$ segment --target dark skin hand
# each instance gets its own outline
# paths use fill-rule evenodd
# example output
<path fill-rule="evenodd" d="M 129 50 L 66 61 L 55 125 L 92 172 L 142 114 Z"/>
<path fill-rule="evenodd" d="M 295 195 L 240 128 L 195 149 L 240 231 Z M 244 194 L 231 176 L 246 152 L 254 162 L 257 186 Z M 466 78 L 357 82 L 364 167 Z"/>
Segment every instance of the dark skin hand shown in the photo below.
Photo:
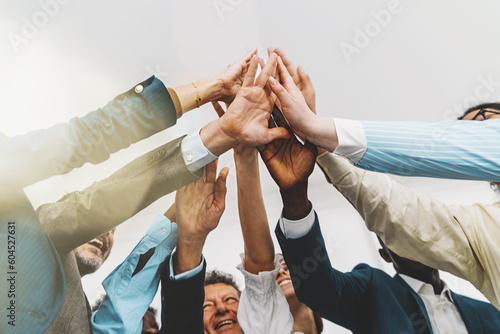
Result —
<path fill-rule="evenodd" d="M 291 220 L 297 220 L 307 216 L 312 207 L 307 196 L 307 192 L 308 178 L 313 171 L 318 151 L 316 146 L 306 141 L 304 145 L 299 142 L 293 134 L 285 119 L 279 110 L 275 108 L 272 114 L 275 121 L 270 120 L 270 127 L 275 126 L 274 121 L 280 127 L 286 128 L 290 134 L 290 138 L 275 140 L 265 146 L 260 152 L 262 158 L 268 170 L 280 189 L 284 206 L 284 217 Z"/>

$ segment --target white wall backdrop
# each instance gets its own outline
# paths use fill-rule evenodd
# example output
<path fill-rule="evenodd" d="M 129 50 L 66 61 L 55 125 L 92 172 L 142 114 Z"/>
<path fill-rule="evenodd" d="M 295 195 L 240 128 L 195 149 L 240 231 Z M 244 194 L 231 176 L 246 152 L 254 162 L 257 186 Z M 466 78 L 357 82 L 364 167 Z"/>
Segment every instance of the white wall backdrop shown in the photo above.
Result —
<path fill-rule="evenodd" d="M 500 5 L 497 1 L 429 0 L 289 1 L 215 0 L 166 1 L 90 0 L 0 0 L 0 131 L 8 135 L 16 135 L 81 116 L 105 104 L 112 98 L 153 74 L 162 79 L 167 86 L 186 84 L 207 75 L 215 75 L 256 45 L 264 58 L 266 46 L 280 46 L 311 75 L 317 94 L 317 111 L 322 115 L 356 119 L 434 121 L 456 118 L 466 107 L 481 101 L 500 101 Z M 319 215 L 333 265 L 346 272 L 362 261 L 394 274 L 393 270 L 378 257 L 376 239 L 367 232 L 361 219 L 345 200 L 325 181 L 320 171 L 316 169 L 310 182 L 310 197 Z M 176 126 L 115 154 L 107 161 L 97 166 L 88 164 L 66 175 L 54 177 L 26 189 L 34 206 L 57 200 L 65 193 L 81 189 L 109 175 L 126 163 L 148 151 L 180 135 L 194 131 L 217 116 L 210 106 L 205 106 L 182 117 Z M 228 205 L 219 227 L 208 238 L 205 249 L 209 268 L 217 268 L 234 273 L 242 284 L 241 276 L 235 269 L 243 247 L 236 206 L 235 175 L 231 151 L 221 158 L 221 166 L 233 166 L 229 180 Z M 109 259 L 97 273 L 84 278 L 84 287 L 91 302 L 101 293 L 100 283 L 114 267 L 122 261 L 140 238 L 155 215 L 164 212 L 174 200 L 172 193 L 124 223 L 117 229 L 115 246 Z M 415 178 L 397 178 L 417 191 L 433 193 L 442 200 L 451 203 L 493 202 L 495 198 L 486 183 Z M 261 165 L 265 199 L 272 230 L 281 211 L 281 203 L 277 188 Z M 444 274 L 445 278 L 456 292 L 482 298 L 480 294 L 466 282 Z M 325 322 L 325 333 L 346 333 L 346 330 Z"/>

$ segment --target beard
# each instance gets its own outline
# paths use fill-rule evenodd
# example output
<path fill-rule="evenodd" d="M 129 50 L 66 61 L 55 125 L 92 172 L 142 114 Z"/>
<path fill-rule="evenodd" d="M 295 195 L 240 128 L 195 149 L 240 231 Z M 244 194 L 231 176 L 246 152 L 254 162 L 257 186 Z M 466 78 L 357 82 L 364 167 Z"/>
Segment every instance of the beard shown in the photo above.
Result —
<path fill-rule="evenodd" d="M 87 250 L 80 246 L 74 250 L 80 275 L 80 277 L 93 273 L 99 269 L 103 263 L 104 259 L 101 252 L 93 250 Z"/>

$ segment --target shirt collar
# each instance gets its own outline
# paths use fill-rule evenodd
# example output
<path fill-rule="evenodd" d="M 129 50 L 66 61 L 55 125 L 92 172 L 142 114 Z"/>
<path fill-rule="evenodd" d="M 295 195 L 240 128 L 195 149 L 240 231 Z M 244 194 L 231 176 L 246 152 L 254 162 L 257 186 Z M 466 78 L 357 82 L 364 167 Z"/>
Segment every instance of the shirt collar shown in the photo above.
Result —
<path fill-rule="evenodd" d="M 426 288 L 431 290 L 429 290 L 434 295 L 433 288 L 431 285 L 419 280 L 409 276 L 402 274 L 397 274 L 418 294 L 425 294 Z M 442 281 L 443 283 L 443 287 L 442 291 L 440 295 L 441 296 L 447 299 L 451 302 L 454 303 L 453 297 L 452 296 L 451 291 L 446 283 L 447 282 Z"/>

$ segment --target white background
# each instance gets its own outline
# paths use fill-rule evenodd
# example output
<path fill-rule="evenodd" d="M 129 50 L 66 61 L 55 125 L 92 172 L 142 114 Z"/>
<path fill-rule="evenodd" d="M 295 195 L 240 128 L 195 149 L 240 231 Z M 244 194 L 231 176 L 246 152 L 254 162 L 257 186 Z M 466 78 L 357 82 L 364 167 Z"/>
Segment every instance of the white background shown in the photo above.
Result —
<path fill-rule="evenodd" d="M 1 0 L 0 10 L 0 132 L 14 136 L 81 116 L 105 104 L 112 98 L 153 74 L 171 87 L 195 81 L 204 76 L 215 75 L 257 45 L 262 58 L 267 46 L 280 46 L 311 75 L 317 94 L 318 114 L 353 119 L 435 121 L 454 118 L 474 102 L 500 100 L 500 19 L 500 4 L 496 1 L 407 0 L 311 1 L 190 0 L 186 1 L 71 0 L 64 3 L 32 0 L 15 1 Z M 318 213 L 334 267 L 347 271 L 362 261 L 383 269 L 393 275 L 393 268 L 378 257 L 376 239 L 367 232 L 360 217 L 324 178 L 317 167 L 310 181 L 310 198 Z M 51 178 L 28 188 L 27 192 L 35 206 L 57 200 L 65 193 L 81 189 L 109 175 L 126 163 L 169 140 L 194 131 L 217 116 L 210 106 L 205 106 L 182 117 L 176 126 L 115 154 L 107 161 L 97 166 L 88 164 L 66 175 Z M 231 151 L 221 158 L 221 166 L 231 166 L 226 211 L 219 226 L 208 238 L 204 252 L 210 268 L 218 268 L 235 274 L 242 284 L 242 279 L 236 269 L 243 246 L 237 214 L 234 165 Z M 91 302 L 99 295 L 101 280 L 127 256 L 156 214 L 164 212 L 173 201 L 173 194 L 158 201 L 119 227 L 116 233 L 116 243 L 110 258 L 98 272 L 83 279 L 85 290 Z M 495 198 L 485 182 L 448 181 L 417 178 L 397 178 L 418 191 L 431 192 L 448 203 L 492 202 Z M 272 230 L 281 210 L 281 203 L 277 188 L 265 169 L 261 168 L 265 201 Z M 455 291 L 481 298 L 480 294 L 467 283 L 447 275 L 443 275 Z M 374 14 L 390 7 L 398 9 L 385 18 L 384 26 L 377 22 Z M 344 333 L 349 332 L 325 321 L 325 333 Z M 348 43 L 358 51 L 347 57 L 342 50 Z M 38 25 L 33 30 L 22 32 L 27 21 Z M 361 42 L 359 30 L 372 35 Z"/>

